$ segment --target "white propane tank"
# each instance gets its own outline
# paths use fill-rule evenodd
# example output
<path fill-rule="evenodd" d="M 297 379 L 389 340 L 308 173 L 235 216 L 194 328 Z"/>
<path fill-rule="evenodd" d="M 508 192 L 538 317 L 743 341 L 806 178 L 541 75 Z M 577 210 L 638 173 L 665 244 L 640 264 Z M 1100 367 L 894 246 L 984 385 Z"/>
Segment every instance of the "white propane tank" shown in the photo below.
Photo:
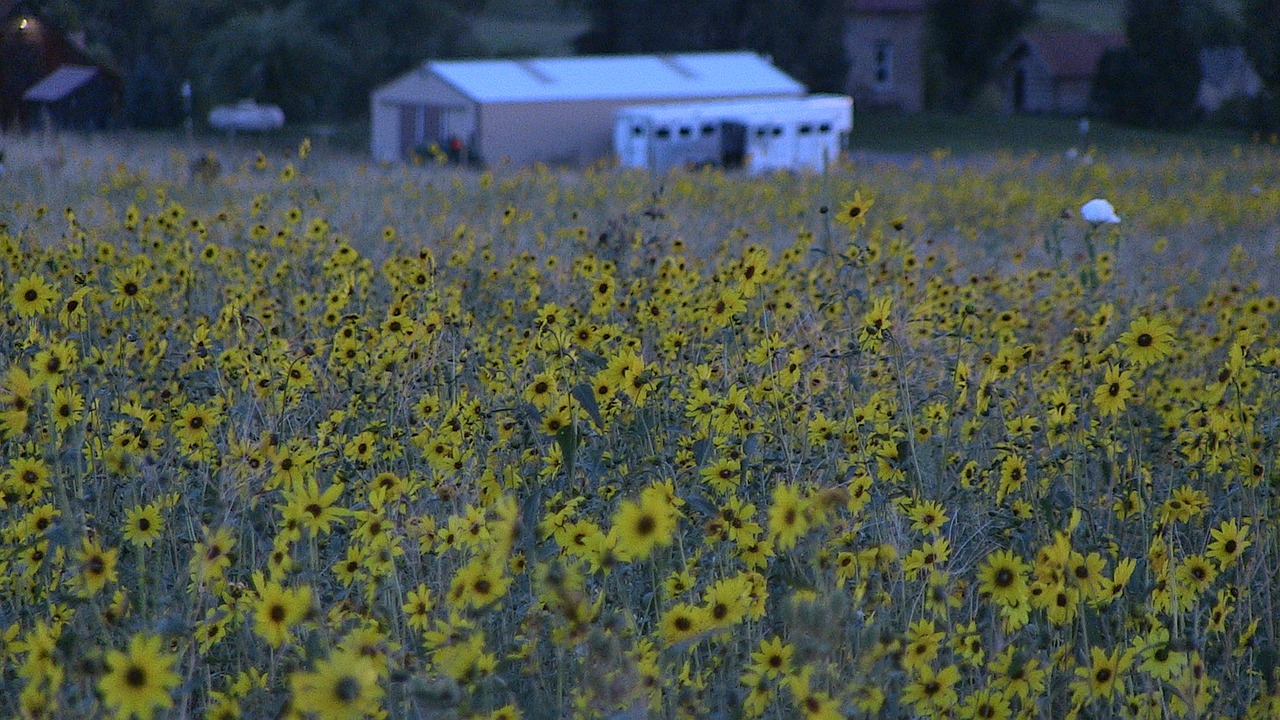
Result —
<path fill-rule="evenodd" d="M 252 100 L 243 100 L 234 105 L 215 106 L 209 113 L 209 124 L 216 129 L 232 132 L 238 131 L 261 132 L 280 129 L 284 123 L 284 113 L 278 106 L 258 104 Z"/>

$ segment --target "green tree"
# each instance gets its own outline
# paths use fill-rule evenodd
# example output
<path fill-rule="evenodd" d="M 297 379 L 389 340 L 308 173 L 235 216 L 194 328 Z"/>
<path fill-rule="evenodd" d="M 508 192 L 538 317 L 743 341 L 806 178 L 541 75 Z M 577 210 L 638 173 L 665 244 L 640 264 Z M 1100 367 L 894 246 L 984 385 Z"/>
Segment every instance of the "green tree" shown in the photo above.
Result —
<path fill-rule="evenodd" d="M 318 36 L 335 47 L 345 58 L 347 64 L 339 74 L 328 114 L 347 118 L 367 111 L 369 93 L 380 83 L 430 58 L 456 57 L 475 53 L 477 46 L 470 38 L 468 17 L 484 8 L 482 0 L 304 0 L 310 19 L 309 25 Z"/>
<path fill-rule="evenodd" d="M 1280 128 L 1280 0 L 1242 0 L 1240 11 L 1243 38 L 1246 51 L 1263 84 L 1262 92 L 1247 105 L 1247 122 L 1256 130 L 1273 131 Z"/>
<path fill-rule="evenodd" d="M 181 120 L 180 86 L 189 59 L 198 61 L 195 50 L 200 37 L 224 18 L 234 14 L 239 6 L 249 4 L 247 0 L 51 0 L 35 3 L 43 14 L 54 19 L 63 31 L 84 31 L 95 58 L 119 72 L 125 79 L 125 119 L 129 124 L 143 126 L 173 125 Z"/>
<path fill-rule="evenodd" d="M 305 6 L 299 1 L 281 9 L 268 8 L 259 12 L 241 14 L 227 20 L 210 33 L 197 49 L 203 67 L 198 79 L 203 96 L 217 102 L 231 102 L 244 97 L 279 105 L 284 110 L 286 118 L 310 118 L 331 115 L 339 98 L 339 79 L 351 61 L 342 47 L 313 31 Z"/>
<path fill-rule="evenodd" d="M 1280 93 L 1280 3 L 1275 0 L 1242 0 L 1240 13 L 1244 37 L 1244 45 L 1257 73 L 1267 88 L 1274 93 Z"/>
<path fill-rule="evenodd" d="M 1126 12 L 1126 33 L 1128 44 L 1126 48 L 1110 52 L 1103 58 L 1095 85 L 1094 100 L 1105 116 L 1125 124 L 1164 129 L 1182 129 L 1196 119 L 1196 101 L 1202 76 L 1200 61 L 1201 38 L 1188 20 L 1188 6 L 1184 0 L 1128 0 Z"/>
<path fill-rule="evenodd" d="M 994 63 L 1023 28 L 1035 18 L 1035 0 L 934 0 L 929 7 L 933 45 L 940 58 L 943 77 L 941 102 L 951 109 L 962 110 L 969 107 L 988 82 L 994 69 Z"/>
<path fill-rule="evenodd" d="M 843 47 L 844 3 L 840 0 L 579 0 L 590 20 L 589 30 L 576 40 L 574 49 L 583 54 L 682 52 L 749 49 L 771 56 L 776 64 L 815 91 L 841 91 L 849 66 Z"/>
<path fill-rule="evenodd" d="M 249 96 L 281 105 L 290 121 L 352 117 L 367 111 L 368 93 L 381 82 L 430 57 L 453 56 L 469 52 L 468 16 L 484 6 L 481 0 L 141 0 L 45 0 L 43 9 L 66 22 L 67 30 L 82 29 L 126 79 L 126 117 L 136 125 L 176 125 L 181 119 L 180 85 L 189 78 L 198 90 L 197 109 Z"/>

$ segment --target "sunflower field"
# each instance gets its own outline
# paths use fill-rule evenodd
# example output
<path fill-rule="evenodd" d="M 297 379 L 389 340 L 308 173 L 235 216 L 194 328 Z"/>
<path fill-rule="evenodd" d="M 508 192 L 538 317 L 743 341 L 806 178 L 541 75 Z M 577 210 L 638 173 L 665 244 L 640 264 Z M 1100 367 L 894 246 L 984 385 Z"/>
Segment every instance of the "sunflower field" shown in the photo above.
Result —
<path fill-rule="evenodd" d="M 0 716 L 19 718 L 409 718 L 811 718 L 1272 718 L 1280 716 L 1280 341 L 1280 149 L 1262 142 L 1219 153 L 1137 151 L 1113 157 L 1007 156 L 843 162 L 824 175 L 748 178 L 707 170 L 656 177 L 599 166 L 581 170 L 372 166 L 300 146 L 285 153 L 74 147 L 54 154 L 30 141 L 0 177 L 0 688 Z M 1079 208 L 1094 197 L 1113 202 L 1120 223 L 1086 223 Z"/>

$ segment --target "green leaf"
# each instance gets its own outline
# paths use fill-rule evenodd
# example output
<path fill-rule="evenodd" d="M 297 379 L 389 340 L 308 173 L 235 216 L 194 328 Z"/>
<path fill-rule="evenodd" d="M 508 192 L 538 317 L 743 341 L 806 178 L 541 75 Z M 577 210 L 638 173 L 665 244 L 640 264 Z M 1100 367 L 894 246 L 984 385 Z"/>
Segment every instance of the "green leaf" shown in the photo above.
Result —
<path fill-rule="evenodd" d="M 588 383 L 581 383 L 572 388 L 571 392 L 574 397 L 595 423 L 597 427 L 603 430 L 604 426 L 603 420 L 601 416 L 598 404 L 594 396 L 594 390 Z"/>

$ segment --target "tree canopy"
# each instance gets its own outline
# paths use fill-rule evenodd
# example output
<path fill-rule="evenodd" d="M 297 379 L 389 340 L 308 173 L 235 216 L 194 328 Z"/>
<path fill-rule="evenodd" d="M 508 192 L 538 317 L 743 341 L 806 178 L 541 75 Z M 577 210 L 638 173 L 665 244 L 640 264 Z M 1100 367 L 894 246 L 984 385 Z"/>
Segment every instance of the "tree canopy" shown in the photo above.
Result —
<path fill-rule="evenodd" d="M 247 98 L 280 105 L 291 120 L 340 120 L 364 114 L 372 88 L 429 57 L 478 55 L 483 49 L 469 31 L 470 19 L 484 8 L 485 0 L 34 0 L 40 12 L 67 31 L 85 30 L 91 54 L 126 77 L 125 122 L 136 126 L 170 126 L 181 122 L 183 110 L 179 88 L 190 79 L 198 110 Z M 579 53 L 683 52 L 746 49 L 763 53 L 814 91 L 843 91 L 849 67 L 845 46 L 847 0 L 559 0 L 582 9 L 590 24 L 574 45 Z M 1197 50 L 1202 47 L 1242 42 L 1266 87 L 1254 110 L 1261 124 L 1280 125 L 1280 0 L 1240 0 L 1238 16 L 1207 0 L 1126 0 L 1128 47 L 1105 58 L 1094 97 L 1113 118 L 1137 124 L 1179 127 L 1192 121 L 1200 73 Z M 959 111 L 970 107 L 989 81 L 994 61 L 1036 14 L 1036 0 L 930 0 L 930 76 L 934 102 Z"/>
<path fill-rule="evenodd" d="M 466 15 L 481 9 L 484 0 L 50 0 L 36 5 L 67 31 L 84 30 L 91 41 L 91 53 L 126 76 L 125 121 L 137 126 L 167 126 L 180 122 L 182 110 L 179 89 L 184 80 L 191 80 L 200 107 L 248 98 L 280 105 L 291 119 L 342 119 L 364 112 L 371 88 L 430 56 L 451 56 L 472 53 L 477 48 L 468 38 Z"/>
<path fill-rule="evenodd" d="M 1188 3 L 1183 0 L 1128 0 L 1126 8 L 1126 34 L 1128 45 L 1124 49 L 1108 53 L 1103 59 L 1095 86 L 1095 100 L 1107 117 L 1128 124 L 1165 129 L 1177 129 L 1187 127 L 1197 117 L 1196 101 L 1202 75 L 1200 56 L 1203 41 L 1191 21 Z"/>
<path fill-rule="evenodd" d="M 849 67 L 843 44 L 844 0 L 578 0 L 590 19 L 590 29 L 575 42 L 580 53 L 628 53 L 702 51 L 749 49 L 772 56 L 774 62 L 814 91 L 841 91 Z"/>
<path fill-rule="evenodd" d="M 1009 45 L 1023 28 L 1035 18 L 1035 0 L 934 0 L 929 7 L 934 44 L 941 61 L 942 77 L 941 102 L 951 109 L 960 110 L 967 109 L 991 78 L 994 61 Z"/>

